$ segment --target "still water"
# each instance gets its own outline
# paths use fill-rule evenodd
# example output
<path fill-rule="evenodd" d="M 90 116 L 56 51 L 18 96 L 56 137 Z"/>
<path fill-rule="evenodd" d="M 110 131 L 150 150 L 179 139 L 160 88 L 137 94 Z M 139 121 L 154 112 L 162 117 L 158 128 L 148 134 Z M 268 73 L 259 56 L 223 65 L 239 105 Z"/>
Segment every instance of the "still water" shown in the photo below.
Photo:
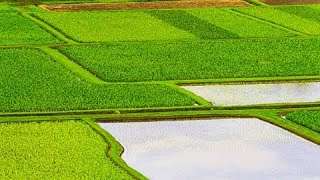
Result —
<path fill-rule="evenodd" d="M 303 178 L 312 179 L 316 179 L 320 178 L 320 146 L 314 144 L 282 129 L 257 119 L 235 119 L 184 121 L 147 122 L 127 123 L 100 123 L 101 126 L 112 134 L 124 147 L 125 151 L 122 157 L 130 166 L 152 179 L 159 180 L 210 179 L 268 179 L 272 178 L 283 179 L 299 179 Z"/>
<path fill-rule="evenodd" d="M 219 85 L 197 86 L 183 86 L 183 88 L 190 91 L 212 103 L 214 105 L 228 106 L 241 105 L 266 104 L 275 103 L 287 103 L 310 102 L 320 102 L 320 82 L 315 83 L 294 83 L 272 84 L 260 84 L 238 85 Z"/>

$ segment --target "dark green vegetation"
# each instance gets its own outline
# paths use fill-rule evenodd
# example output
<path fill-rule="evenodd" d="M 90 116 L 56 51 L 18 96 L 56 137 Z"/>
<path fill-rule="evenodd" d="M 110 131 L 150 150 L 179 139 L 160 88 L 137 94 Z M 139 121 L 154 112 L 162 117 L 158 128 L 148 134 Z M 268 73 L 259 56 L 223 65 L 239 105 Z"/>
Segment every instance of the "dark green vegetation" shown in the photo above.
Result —
<path fill-rule="evenodd" d="M 189 97 L 166 86 L 153 84 L 113 84 L 99 85 L 83 82 L 58 64 L 54 63 L 48 56 L 39 50 L 35 49 L 26 49 L 4 49 L 0 50 L 0 67 L 1 71 L 0 76 L 1 97 L 0 108 L 1 112 L 47 111 L 79 110 L 92 109 L 126 108 L 143 107 L 160 107 L 177 106 L 194 105 L 196 102 Z"/>
<path fill-rule="evenodd" d="M 39 123 L 35 122 L 27 123 L 0 123 L 0 134 L 2 138 L 0 140 L 0 175 L 1 179 L 118 179 L 133 179 L 129 174 L 113 162 L 106 154 L 106 150 L 109 145 L 95 132 L 87 124 L 82 121 L 65 121 L 63 122 L 45 122 Z"/>
<path fill-rule="evenodd" d="M 107 81 L 117 82 L 118 81 L 146 81 L 179 80 L 205 79 L 222 78 L 241 78 L 264 77 L 299 76 L 309 76 L 320 75 L 319 49 L 320 43 L 320 39 L 290 40 L 286 40 L 278 39 L 274 40 L 268 39 L 261 39 L 259 40 L 234 40 L 212 41 L 185 42 L 141 43 L 125 43 L 110 45 L 93 45 L 73 46 L 60 48 L 61 52 L 67 55 L 80 64 Z"/>
<path fill-rule="evenodd" d="M 38 25 L 27 19 L 15 13 L 8 12 L 6 12 L 11 10 L 7 8 L 6 7 L 5 5 L 3 9 L 1 5 L 0 8 L 0 45 L 10 45 L 33 44 L 47 44 L 51 43 L 55 44 L 57 43 L 61 43 L 61 41 L 57 39 L 52 35 L 48 33 L 43 29 L 38 26 Z"/>
<path fill-rule="evenodd" d="M 168 11 L 160 10 L 152 10 L 154 11 L 149 11 L 150 14 L 159 19 L 171 25 L 189 32 L 195 35 L 200 38 L 206 39 L 225 38 L 232 38 L 237 37 L 239 36 L 222 28 L 216 26 L 204 20 L 198 18 L 182 10 L 166 10 Z"/>
<path fill-rule="evenodd" d="M 294 122 L 298 124 L 306 127 L 310 129 L 319 133 L 320 133 L 320 111 L 294 111 L 296 112 L 289 113 L 285 115 L 287 119 Z"/>
<path fill-rule="evenodd" d="M 296 35 L 285 30 L 273 26 L 262 21 L 258 21 L 249 17 L 244 16 L 238 13 L 236 13 L 227 9 L 220 9 L 212 8 L 210 9 L 191 9 L 187 10 L 187 12 L 201 19 L 224 29 L 235 34 L 240 37 L 275 37 L 292 36 Z"/>

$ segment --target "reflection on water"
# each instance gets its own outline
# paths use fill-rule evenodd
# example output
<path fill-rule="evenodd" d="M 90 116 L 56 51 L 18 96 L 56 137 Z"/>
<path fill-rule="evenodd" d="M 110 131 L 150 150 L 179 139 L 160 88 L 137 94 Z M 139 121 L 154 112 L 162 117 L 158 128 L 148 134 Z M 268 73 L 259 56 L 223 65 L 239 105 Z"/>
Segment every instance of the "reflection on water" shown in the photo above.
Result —
<path fill-rule="evenodd" d="M 320 83 L 285 83 L 283 84 L 262 84 L 240 85 L 220 85 L 198 86 L 184 86 L 183 88 L 192 92 L 198 95 L 211 102 L 212 104 L 217 105 L 229 106 L 236 105 L 266 104 L 271 103 L 286 103 L 309 102 L 316 102 L 320 101 Z"/>
<path fill-rule="evenodd" d="M 138 170 L 151 179 L 167 180 L 192 179 L 240 179 L 244 178 L 267 179 L 274 177 L 282 179 L 320 178 L 320 147 L 286 131 L 257 119 L 226 119 L 222 120 L 181 121 L 155 122 L 123 123 L 101 123 L 100 125 L 112 134 L 124 147 L 125 151 L 122 157 L 130 166 Z"/>

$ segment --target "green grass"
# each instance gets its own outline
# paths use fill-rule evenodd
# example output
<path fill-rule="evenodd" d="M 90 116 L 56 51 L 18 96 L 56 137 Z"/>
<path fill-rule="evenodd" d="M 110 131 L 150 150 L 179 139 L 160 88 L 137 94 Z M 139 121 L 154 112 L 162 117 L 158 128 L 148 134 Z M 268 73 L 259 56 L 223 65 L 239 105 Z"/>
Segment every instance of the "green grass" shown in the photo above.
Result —
<path fill-rule="evenodd" d="M 194 105 L 195 101 L 188 96 L 177 91 L 165 85 L 149 84 L 116 84 L 100 85 L 90 84 L 80 80 L 69 71 L 64 69 L 61 65 L 55 63 L 45 54 L 39 50 L 31 49 L 4 49 L 0 51 L 0 69 L 3 69 L 0 73 L 0 85 L 1 89 L 0 94 L 1 99 L 0 106 L 0 112 L 51 111 L 76 110 L 101 109 L 121 108 L 160 107 L 166 107 L 190 105 Z"/>
<path fill-rule="evenodd" d="M 48 44 L 52 44 L 61 43 L 61 41 L 57 39 L 52 35 L 48 33 L 37 25 L 21 16 L 15 13 L 0 13 L 0 45 L 16 45 L 37 44 L 41 44 L 39 45 Z"/>
<path fill-rule="evenodd" d="M 207 21 L 199 18 L 185 11 L 181 10 L 153 10 L 149 11 L 145 11 L 166 23 L 189 32 L 195 35 L 200 38 L 205 39 L 226 38 L 233 38 L 238 37 L 238 35 L 222 28 L 210 23 Z"/>
<path fill-rule="evenodd" d="M 285 115 L 286 118 L 291 121 L 306 127 L 310 129 L 319 133 L 320 133 L 320 111 L 294 111 L 296 112 L 289 113 Z"/>
<path fill-rule="evenodd" d="M 45 13 L 36 13 L 36 15 L 45 21 L 54 26 L 62 32 L 78 41 L 85 42 L 97 42 L 120 41 L 133 41 L 156 40 L 192 39 L 196 38 L 194 35 L 169 25 L 161 21 L 142 11 L 90 11 L 92 12 L 84 11 L 79 12 L 67 12 Z"/>
<path fill-rule="evenodd" d="M 266 7 L 250 7 L 246 8 L 235 8 L 234 10 L 259 18 L 287 28 L 300 32 L 310 35 L 320 35 L 320 24 L 316 22 L 306 19 L 296 15 L 284 12 L 283 11 L 272 8 Z"/>
<path fill-rule="evenodd" d="M 189 13 L 213 24 L 219 27 L 223 28 L 240 36 L 241 37 L 277 37 L 290 36 L 294 36 L 294 34 L 288 32 L 261 22 L 245 17 L 231 11 L 221 9 L 213 8 L 208 9 L 191 9 L 187 11 Z"/>
<path fill-rule="evenodd" d="M 316 22 L 320 23 L 320 9 L 313 9 L 312 6 L 278 6 L 280 7 L 276 7 L 276 9 L 298 16 L 302 18 L 308 19 L 312 21 L 316 21 Z"/>
<path fill-rule="evenodd" d="M 181 80 L 213 79 L 224 78 L 242 78 L 265 77 L 309 76 L 320 75 L 320 56 L 319 51 L 320 43 L 320 39 L 313 39 L 299 40 L 295 39 L 289 40 L 274 40 L 264 39 L 262 40 L 231 40 L 209 41 L 183 42 L 134 43 L 120 43 L 112 45 L 108 44 L 92 45 L 86 45 L 62 47 L 59 50 L 81 65 L 85 67 L 98 76 L 108 81 L 116 82 L 121 81 L 129 82 L 134 81 L 148 81 Z"/>
<path fill-rule="evenodd" d="M 0 134 L 2 138 L 0 140 L 0 178 L 3 179 L 116 179 L 134 179 L 117 165 L 106 155 L 106 149 L 109 145 L 96 133 L 88 125 L 81 121 L 62 121 L 64 122 L 18 123 L 0 123 Z"/>

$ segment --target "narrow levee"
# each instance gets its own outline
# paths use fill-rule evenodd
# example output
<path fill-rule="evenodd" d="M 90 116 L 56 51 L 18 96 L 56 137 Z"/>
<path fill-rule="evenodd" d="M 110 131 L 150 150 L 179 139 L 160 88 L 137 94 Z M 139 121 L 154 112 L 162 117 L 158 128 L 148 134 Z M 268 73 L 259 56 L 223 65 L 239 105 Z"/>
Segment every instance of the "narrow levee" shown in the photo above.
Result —
<path fill-rule="evenodd" d="M 282 129 L 257 119 L 249 119 L 244 118 L 240 119 L 207 120 L 191 121 L 175 121 L 124 123 L 100 123 L 101 126 L 112 134 L 123 146 L 125 150 L 122 158 L 132 167 L 141 172 L 149 178 L 154 179 L 210 179 L 217 178 L 240 179 L 268 177 L 289 178 L 314 178 L 320 176 L 320 167 L 317 165 L 320 160 L 320 147 L 310 142 Z"/>
<path fill-rule="evenodd" d="M 219 85 L 197 86 L 183 86 L 183 88 L 192 92 L 212 103 L 213 105 L 224 106 L 250 105 L 259 104 L 286 103 L 316 102 L 320 101 L 320 82 L 313 82 L 311 83 L 293 83 L 271 84 L 250 84 L 228 85 Z"/>

